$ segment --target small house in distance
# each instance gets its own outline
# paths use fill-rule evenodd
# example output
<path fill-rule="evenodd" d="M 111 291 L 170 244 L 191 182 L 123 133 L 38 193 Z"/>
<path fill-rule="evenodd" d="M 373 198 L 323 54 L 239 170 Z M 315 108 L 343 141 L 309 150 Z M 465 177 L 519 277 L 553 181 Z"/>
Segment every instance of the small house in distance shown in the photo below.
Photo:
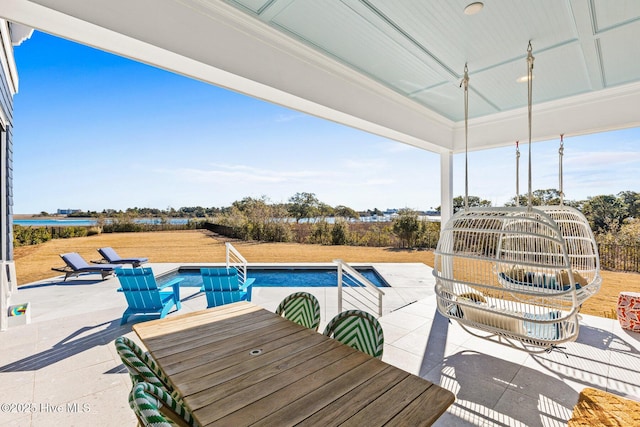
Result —
<path fill-rule="evenodd" d="M 80 209 L 57 209 L 57 214 L 60 215 L 68 215 L 73 214 L 77 212 L 80 212 Z"/>

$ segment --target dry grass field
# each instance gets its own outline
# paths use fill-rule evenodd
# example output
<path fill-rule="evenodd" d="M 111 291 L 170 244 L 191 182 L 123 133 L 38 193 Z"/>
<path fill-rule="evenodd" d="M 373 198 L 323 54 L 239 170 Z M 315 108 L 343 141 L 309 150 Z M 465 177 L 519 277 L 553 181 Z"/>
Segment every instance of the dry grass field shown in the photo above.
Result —
<path fill-rule="evenodd" d="M 59 275 L 50 268 L 65 265 L 58 255 L 67 252 L 79 252 L 87 261 L 100 259 L 97 248 L 111 246 L 123 257 L 145 256 L 152 262 L 224 262 L 225 252 L 224 239 L 202 230 L 141 233 L 114 233 L 67 239 L 56 239 L 39 245 L 16 248 L 14 254 L 18 283 L 23 284 Z M 368 262 L 385 263 L 420 262 L 433 267 L 434 256 L 432 251 L 401 250 L 390 248 L 370 248 L 366 247 L 310 245 L 290 243 L 261 243 L 233 241 L 234 245 L 249 262 L 329 262 L 338 258 L 348 262 Z M 615 310 L 619 292 L 624 291 L 640 292 L 640 274 L 602 271 L 603 285 L 601 291 L 583 305 L 581 312 L 603 317 L 611 317 Z"/>

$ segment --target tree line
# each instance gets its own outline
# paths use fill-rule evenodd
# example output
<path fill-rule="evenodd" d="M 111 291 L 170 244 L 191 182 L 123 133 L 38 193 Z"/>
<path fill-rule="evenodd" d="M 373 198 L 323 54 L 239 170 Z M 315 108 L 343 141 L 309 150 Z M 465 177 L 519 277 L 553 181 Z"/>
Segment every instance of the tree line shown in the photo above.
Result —
<path fill-rule="evenodd" d="M 599 243 L 614 243 L 626 245 L 640 244 L 640 193 L 632 191 L 624 191 L 614 195 L 597 195 L 584 200 L 577 201 L 573 200 L 563 200 L 564 204 L 575 208 L 582 212 L 588 221 Z M 545 189 L 532 191 L 531 206 L 550 205 L 560 205 L 561 195 L 557 189 Z M 468 207 L 491 207 L 491 202 L 476 196 L 468 196 Z M 519 199 L 514 197 L 504 206 L 528 206 L 528 195 L 520 195 Z M 458 196 L 453 201 L 454 212 L 464 208 L 464 197 Z"/>
<path fill-rule="evenodd" d="M 119 219 L 120 223 L 128 224 L 127 218 L 154 217 L 201 219 L 230 228 L 235 236 L 248 240 L 346 245 L 414 247 L 436 247 L 441 224 L 420 219 L 420 213 L 411 209 L 399 209 L 391 223 L 364 223 L 354 222 L 365 215 L 383 215 L 377 208 L 359 212 L 345 205 L 331 206 L 319 200 L 314 193 L 300 192 L 290 197 L 286 203 L 273 203 L 265 196 L 258 198 L 246 197 L 233 203 L 227 207 L 183 207 L 176 209 L 129 208 L 124 211 L 106 209 L 101 212 L 81 211 L 68 216 Z M 613 243 L 629 245 L 640 244 L 640 192 L 624 191 L 614 195 L 597 195 L 581 201 L 563 200 L 563 204 L 575 207 L 585 215 L 599 243 Z M 555 189 L 541 189 L 532 192 L 531 202 L 532 206 L 561 204 L 561 193 Z M 477 196 L 467 196 L 469 207 L 490 207 L 492 202 Z M 519 198 L 514 197 L 504 206 L 528 206 L 528 196 L 522 194 Z M 464 196 L 458 196 L 453 199 L 454 212 L 464 208 Z"/>
<path fill-rule="evenodd" d="M 246 240 L 253 240 L 279 242 L 291 242 L 333 245 L 421 247 L 434 247 L 439 233 L 439 224 L 418 221 L 418 212 L 408 209 L 403 209 L 398 212 L 398 217 L 390 223 L 369 223 L 357 222 L 362 214 L 342 204 L 334 207 L 320 201 L 314 193 L 297 193 L 285 203 L 270 203 L 266 197 L 256 198 L 247 197 L 233 203 L 230 208 L 212 218 L 213 223 L 226 227 L 233 236 Z M 362 213 L 368 215 L 383 215 L 378 208 Z"/>
<path fill-rule="evenodd" d="M 266 195 L 256 199 L 249 197 L 233 202 L 231 206 L 225 207 L 181 207 L 177 209 L 170 207 L 166 209 L 133 207 L 124 210 L 106 209 L 101 211 L 79 210 L 67 215 L 72 218 L 108 218 L 112 219 L 143 218 L 198 218 L 205 219 L 215 217 L 222 214 L 227 214 L 235 208 L 241 208 L 245 204 L 252 204 L 254 200 L 263 202 L 272 206 L 277 210 L 278 214 L 293 218 L 298 222 L 304 218 L 331 217 L 337 217 L 353 219 L 360 219 L 361 215 L 371 216 L 384 214 L 381 210 L 377 208 L 359 212 L 349 207 L 342 205 L 333 207 L 319 200 L 314 193 L 299 192 L 288 199 L 288 203 L 270 203 Z M 35 216 L 51 216 L 49 212 L 43 211 Z"/>

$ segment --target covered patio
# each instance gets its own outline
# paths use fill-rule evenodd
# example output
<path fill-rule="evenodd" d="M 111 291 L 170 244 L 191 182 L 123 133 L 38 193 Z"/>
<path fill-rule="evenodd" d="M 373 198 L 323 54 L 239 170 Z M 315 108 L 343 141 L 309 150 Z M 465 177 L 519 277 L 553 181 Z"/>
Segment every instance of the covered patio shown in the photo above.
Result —
<path fill-rule="evenodd" d="M 442 222 L 453 215 L 453 156 L 465 151 L 464 110 L 460 83 L 466 63 L 470 73 L 469 150 L 485 150 L 527 140 L 526 80 L 524 84 L 526 46 L 531 41 L 536 62 L 534 73 L 532 142 L 639 126 L 637 107 L 640 103 L 640 4 L 633 0 L 621 0 L 613 6 L 605 0 L 487 1 L 476 15 L 464 12 L 470 1 L 420 1 L 348 0 L 328 2 L 297 0 L 97 0 L 6 0 L 0 8 L 4 86 L 0 116 L 3 188 L 0 197 L 3 303 L 8 303 L 7 291 L 16 285 L 12 266 L 12 98 L 19 86 L 10 46 L 21 41 L 32 28 L 420 148 L 440 154 Z M 436 425 L 565 425 L 583 387 L 593 387 L 640 401 L 639 335 L 622 330 L 615 320 L 582 315 L 578 340 L 559 352 L 533 356 L 474 338 L 436 313 L 432 274 L 427 267 L 402 280 L 426 282 L 422 295 L 380 319 L 386 335 L 384 360 L 452 390 L 458 398 Z M 125 400 L 131 383 L 111 344 L 118 335 L 133 336 L 129 325 L 117 326 L 125 303 L 115 297 L 116 279 L 100 283 L 79 281 L 30 284 L 17 292 L 20 301 L 29 300 L 34 305 L 33 323 L 1 332 L 0 370 L 8 403 L 34 403 L 29 412 L 2 412 L 0 425 L 88 424 L 108 426 L 136 421 Z M 283 295 L 259 292 L 253 301 L 271 311 Z M 186 296 L 183 311 L 203 308 L 202 298 Z"/>
<path fill-rule="evenodd" d="M 475 338 L 437 313 L 431 269 L 421 264 L 383 264 L 375 265 L 391 284 L 395 297 L 389 300 L 380 322 L 385 334 L 383 361 L 440 385 L 456 394 L 456 401 L 434 425 L 443 426 L 554 426 L 565 425 L 582 389 L 592 387 L 640 401 L 640 335 L 621 329 L 617 321 L 588 315 L 582 315 L 579 339 L 561 351 L 532 355 Z M 93 425 L 98 426 L 133 425 L 135 418 L 127 403 L 127 396 L 131 388 L 130 379 L 115 350 L 114 339 L 122 335 L 138 340 L 129 323 L 119 327 L 121 314 L 126 307 L 125 299 L 117 293 L 118 279 L 101 281 L 85 276 L 64 282 L 56 278 L 28 285 L 18 291 L 21 299 L 33 304 L 32 324 L 11 328 L 3 334 L 0 343 L 0 368 L 6 403 L 34 405 L 21 410 L 3 411 L 0 425 Z M 284 288 L 255 288 L 252 302 L 272 312 L 285 295 L 300 289 Z M 191 288 L 183 288 L 181 313 L 203 309 L 207 306 L 204 295 Z M 317 293 L 322 309 L 321 331 L 328 320 L 337 313 L 335 294 Z M 154 271 L 160 272 L 177 266 L 166 264 L 151 264 Z"/>

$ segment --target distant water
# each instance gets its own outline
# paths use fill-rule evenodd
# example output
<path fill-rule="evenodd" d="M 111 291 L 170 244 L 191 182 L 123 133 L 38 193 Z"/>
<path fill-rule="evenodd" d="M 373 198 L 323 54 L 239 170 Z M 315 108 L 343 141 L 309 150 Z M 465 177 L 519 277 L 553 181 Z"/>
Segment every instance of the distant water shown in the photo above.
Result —
<path fill-rule="evenodd" d="M 84 226 L 92 226 L 97 224 L 97 220 L 87 219 L 16 219 L 12 222 L 17 225 L 26 226 L 43 227 L 61 227 Z M 143 218 L 141 219 L 134 219 L 133 222 L 143 224 L 161 224 L 162 220 L 158 218 Z M 167 220 L 169 224 L 178 225 L 187 224 L 188 219 L 184 218 L 172 218 Z M 109 222 L 111 220 L 106 220 L 105 222 Z"/>

